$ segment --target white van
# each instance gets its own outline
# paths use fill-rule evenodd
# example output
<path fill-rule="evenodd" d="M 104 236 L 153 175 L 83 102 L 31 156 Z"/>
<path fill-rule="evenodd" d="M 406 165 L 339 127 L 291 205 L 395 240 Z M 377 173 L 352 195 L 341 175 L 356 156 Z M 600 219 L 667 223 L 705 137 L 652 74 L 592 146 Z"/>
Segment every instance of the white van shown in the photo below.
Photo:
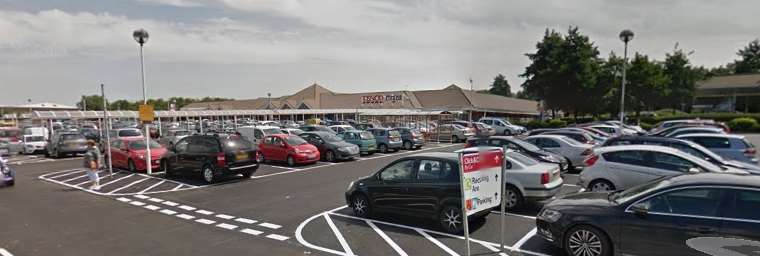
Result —
<path fill-rule="evenodd" d="M 237 128 L 237 132 L 241 134 L 245 139 L 252 142 L 257 143 L 267 135 L 274 134 L 283 134 L 281 128 L 276 126 L 243 126 Z"/>
<path fill-rule="evenodd" d="M 36 136 L 42 136 L 45 140 L 49 140 L 49 132 L 48 128 L 44 127 L 25 127 L 23 131 L 23 135 Z"/>

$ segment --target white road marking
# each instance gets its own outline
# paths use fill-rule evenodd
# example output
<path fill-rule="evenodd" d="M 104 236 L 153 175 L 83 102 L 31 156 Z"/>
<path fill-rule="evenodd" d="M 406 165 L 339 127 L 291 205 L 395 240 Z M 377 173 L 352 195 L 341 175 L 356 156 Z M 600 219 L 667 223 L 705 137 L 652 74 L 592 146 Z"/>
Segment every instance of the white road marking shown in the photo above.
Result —
<path fill-rule="evenodd" d="M 272 229 L 278 229 L 282 227 L 280 225 L 264 222 L 265 223 L 260 223 L 259 226 L 260 226 Z"/>
<path fill-rule="evenodd" d="M 116 199 L 119 201 L 124 202 L 128 202 L 132 201 L 131 199 L 123 197 L 120 197 Z"/>
<path fill-rule="evenodd" d="M 134 197 L 141 199 L 149 199 L 150 197 L 143 195 L 134 195 Z"/>
<path fill-rule="evenodd" d="M 183 185 L 184 184 L 179 184 L 179 185 L 172 189 L 171 191 L 176 191 L 182 187 Z"/>
<path fill-rule="evenodd" d="M 370 221 L 369 220 L 365 220 L 366 223 L 379 235 L 397 252 L 400 256 L 408 256 L 408 254 L 402 249 L 389 237 L 380 229 L 374 224 Z"/>
<path fill-rule="evenodd" d="M 110 195 L 114 193 L 125 189 L 134 185 L 142 182 L 149 179 L 150 178 L 143 178 L 145 179 L 138 180 L 131 183 L 127 185 L 111 191 L 106 194 Z"/>
<path fill-rule="evenodd" d="M 186 205 L 182 205 L 182 206 L 177 207 L 184 210 L 191 211 L 196 210 L 197 208 L 190 206 Z"/>
<path fill-rule="evenodd" d="M 536 220 L 536 217 L 534 216 L 525 215 L 517 214 L 506 212 L 505 215 L 510 216 L 525 218 L 527 219 Z M 492 214 L 496 214 L 499 215 L 502 213 L 499 211 L 491 211 Z"/>
<path fill-rule="evenodd" d="M 175 206 L 179 205 L 180 204 L 170 201 L 164 201 L 162 204 L 174 207 Z"/>
<path fill-rule="evenodd" d="M 238 218 L 234 220 L 240 222 L 242 223 L 251 224 L 258 222 L 255 220 L 253 220 L 245 218 Z"/>
<path fill-rule="evenodd" d="M 289 237 L 275 234 L 271 234 L 266 236 L 268 238 L 280 241 L 284 241 L 288 239 L 289 239 Z"/>
<path fill-rule="evenodd" d="M 304 227 L 309 223 L 317 218 L 321 217 L 325 214 L 331 211 L 325 211 L 325 212 L 312 216 L 308 218 L 304 221 L 300 223 L 295 232 L 296 238 L 298 242 L 306 247 L 324 252 L 333 254 L 341 256 L 346 256 L 346 253 L 331 249 L 315 245 L 310 243 L 303 238 L 302 232 Z M 344 208 L 347 206 L 343 206 L 332 210 L 335 210 Z"/>
<path fill-rule="evenodd" d="M 581 187 L 579 185 L 571 184 L 564 184 L 561 186 L 576 187 Z"/>
<path fill-rule="evenodd" d="M 146 192 L 164 183 L 166 181 L 164 180 L 163 180 L 159 182 L 137 193 L 141 194 Z"/>
<path fill-rule="evenodd" d="M 62 182 L 66 183 L 74 180 L 82 178 L 87 177 L 87 175 L 83 175 L 79 176 L 76 176 L 76 177 L 61 181 Z"/>
<path fill-rule="evenodd" d="M 104 187 L 108 185 L 119 181 L 130 177 L 134 176 L 134 174 L 129 174 L 131 175 L 127 175 L 123 177 L 119 178 L 115 180 L 113 180 L 101 185 L 101 187 Z"/>
<path fill-rule="evenodd" d="M 511 247 L 515 248 L 519 248 L 518 249 L 524 245 L 529 239 L 536 235 L 538 229 L 534 228 L 530 231 L 524 236 L 516 243 Z"/>
<path fill-rule="evenodd" d="M 190 215 L 184 214 L 178 214 L 180 215 L 176 215 L 176 217 L 188 220 L 196 218 L 195 217 Z"/>
<path fill-rule="evenodd" d="M 51 177 L 46 177 L 44 178 L 54 179 L 66 176 L 77 173 L 85 172 L 87 170 L 81 170 L 70 172 L 67 171 L 73 171 L 71 170 L 67 170 L 62 172 L 66 172 L 66 173 L 59 175 L 58 175 Z M 56 173 L 51 173 L 54 174 Z"/>
<path fill-rule="evenodd" d="M 177 213 L 177 212 L 171 210 L 166 209 L 159 211 L 164 214 L 171 215 L 173 215 Z"/>
<path fill-rule="evenodd" d="M 197 219 L 196 222 L 197 222 L 208 225 L 216 223 L 216 221 L 205 219 Z"/>
<path fill-rule="evenodd" d="M 144 206 L 144 208 L 155 211 L 159 209 L 160 209 L 160 207 L 153 205 L 148 205 Z"/>
<path fill-rule="evenodd" d="M 484 243 L 480 245 L 482 245 L 493 252 L 497 252 L 501 251 L 496 247 L 486 243 Z M 500 255 L 498 256 L 510 256 L 505 253 L 502 252 L 498 254 Z"/>
<path fill-rule="evenodd" d="M 238 227 L 238 226 L 230 224 L 224 223 L 222 223 L 215 226 L 225 229 L 232 230 Z"/>
<path fill-rule="evenodd" d="M 328 214 L 323 214 L 324 217 L 329 226 L 332 230 L 333 232 L 336 236 L 340 244 L 344 250 L 346 255 L 352 256 L 355 255 L 351 249 L 350 248 L 347 242 L 341 233 L 335 225 L 331 219 Z"/>
<path fill-rule="evenodd" d="M 85 184 L 90 183 L 92 182 L 89 180 L 82 182 L 74 185 L 72 186 L 79 187 Z"/>
<path fill-rule="evenodd" d="M 247 228 L 240 231 L 240 232 L 257 236 L 263 233 L 262 231 L 255 230 Z"/>
<path fill-rule="evenodd" d="M 209 211 L 205 210 L 198 210 L 195 212 L 201 214 L 206 215 L 210 215 L 214 213 L 214 212 Z"/>
<path fill-rule="evenodd" d="M 163 199 L 155 198 L 151 198 L 147 200 L 150 200 L 148 201 L 159 203 L 164 201 Z"/>
<path fill-rule="evenodd" d="M 217 215 L 216 216 L 216 217 L 221 218 L 227 220 L 235 218 L 234 216 L 227 215 L 223 214 L 219 214 Z"/>
<path fill-rule="evenodd" d="M 138 201 L 133 201 L 129 203 L 136 206 L 141 206 L 145 205 L 145 203 Z"/>
<path fill-rule="evenodd" d="M 13 256 L 13 254 L 12 254 L 8 251 L 6 249 L 0 248 L 0 255 L 5 256 Z"/>
<path fill-rule="evenodd" d="M 450 255 L 454 256 L 458 256 L 460 255 L 439 241 L 428 234 L 424 231 L 420 229 L 415 229 L 417 232 L 439 247 Z"/>

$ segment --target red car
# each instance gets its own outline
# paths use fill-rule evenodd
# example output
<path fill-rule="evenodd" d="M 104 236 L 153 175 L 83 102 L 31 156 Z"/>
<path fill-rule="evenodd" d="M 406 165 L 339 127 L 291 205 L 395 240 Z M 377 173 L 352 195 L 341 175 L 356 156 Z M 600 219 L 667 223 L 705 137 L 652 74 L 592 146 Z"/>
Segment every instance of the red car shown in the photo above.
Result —
<path fill-rule="evenodd" d="M 316 163 L 320 158 L 319 150 L 314 146 L 310 144 L 300 137 L 299 136 L 283 134 L 273 134 L 264 137 L 259 145 L 258 155 L 260 164 L 266 160 L 286 162 L 290 166 L 294 166 L 297 164 L 305 164 Z"/>
<path fill-rule="evenodd" d="M 147 170 L 147 167 L 145 159 L 146 143 L 144 138 L 130 138 L 126 139 L 120 139 L 114 140 L 111 144 L 112 166 L 115 168 L 125 168 L 132 172 L 143 171 Z M 165 147 L 156 142 L 151 139 L 150 145 L 152 168 L 154 171 L 159 169 L 161 159 L 167 151 Z"/>

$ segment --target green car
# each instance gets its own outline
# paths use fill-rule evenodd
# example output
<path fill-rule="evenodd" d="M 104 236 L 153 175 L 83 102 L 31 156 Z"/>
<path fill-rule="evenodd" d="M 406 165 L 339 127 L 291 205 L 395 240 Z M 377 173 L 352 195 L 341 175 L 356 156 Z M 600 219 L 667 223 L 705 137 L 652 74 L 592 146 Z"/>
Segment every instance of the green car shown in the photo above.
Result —
<path fill-rule="evenodd" d="M 338 134 L 338 136 L 342 138 L 347 142 L 359 146 L 361 154 L 373 154 L 377 150 L 377 146 L 375 138 L 372 133 L 364 131 L 356 130 L 348 130 Z"/>

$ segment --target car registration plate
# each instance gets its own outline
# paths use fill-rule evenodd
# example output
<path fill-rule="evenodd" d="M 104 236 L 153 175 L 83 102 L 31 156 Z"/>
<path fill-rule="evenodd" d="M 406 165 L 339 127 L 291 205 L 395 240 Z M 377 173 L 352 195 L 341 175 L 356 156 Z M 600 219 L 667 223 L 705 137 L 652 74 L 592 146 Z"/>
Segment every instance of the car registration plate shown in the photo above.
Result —
<path fill-rule="evenodd" d="M 245 152 L 238 152 L 236 155 L 236 161 L 243 161 L 248 159 L 248 154 Z"/>

